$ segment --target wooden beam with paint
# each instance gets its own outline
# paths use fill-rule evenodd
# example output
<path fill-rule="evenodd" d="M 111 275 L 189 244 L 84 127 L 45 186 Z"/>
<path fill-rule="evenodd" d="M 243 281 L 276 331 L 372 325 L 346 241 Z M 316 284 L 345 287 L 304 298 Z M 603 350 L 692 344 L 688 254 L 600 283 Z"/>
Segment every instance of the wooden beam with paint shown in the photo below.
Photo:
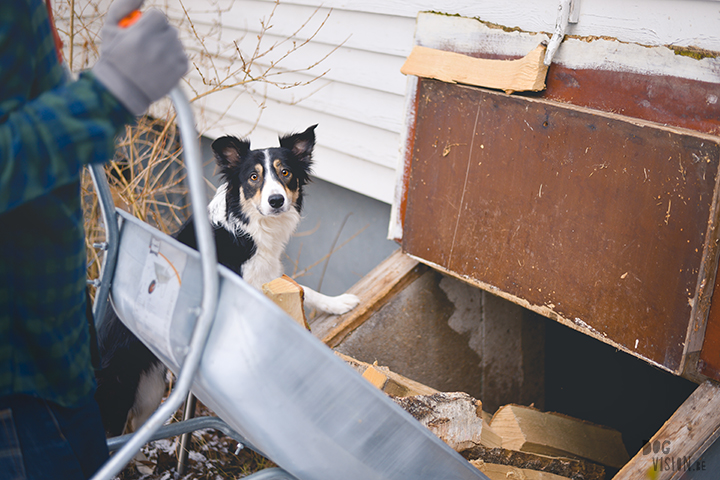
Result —
<path fill-rule="evenodd" d="M 540 44 L 523 58 L 515 60 L 497 60 L 476 58 L 458 53 L 419 46 L 414 47 L 401 69 L 403 74 L 435 79 L 449 83 L 458 83 L 502 90 L 508 93 L 520 91 L 542 91 L 545 87 L 545 80 L 548 68 L 543 62 L 546 47 Z"/>

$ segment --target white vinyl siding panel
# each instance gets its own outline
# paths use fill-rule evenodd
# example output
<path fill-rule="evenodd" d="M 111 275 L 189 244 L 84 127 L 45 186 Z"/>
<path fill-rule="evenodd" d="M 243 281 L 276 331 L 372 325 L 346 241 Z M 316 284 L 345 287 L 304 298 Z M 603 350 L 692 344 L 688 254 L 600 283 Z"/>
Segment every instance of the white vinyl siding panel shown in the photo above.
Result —
<path fill-rule="evenodd" d="M 316 33 L 310 42 L 279 61 L 280 69 L 290 72 L 272 78 L 287 83 L 305 83 L 320 75 L 322 77 L 308 84 L 285 89 L 259 82 L 250 85 L 248 89 L 236 88 L 215 92 L 195 102 L 200 132 L 212 138 L 227 134 L 249 137 L 255 147 L 277 145 L 277 135 L 301 130 L 318 123 L 314 173 L 320 178 L 387 203 L 392 203 L 401 132 L 403 128 L 404 106 L 407 79 L 399 70 L 412 47 L 415 24 L 414 16 L 400 17 L 282 2 L 276 9 L 261 43 L 261 50 L 292 36 L 298 44 Z M 234 40 L 247 60 L 255 49 L 261 29 L 261 19 L 268 19 L 275 3 L 268 1 L 237 1 L 230 3 L 220 17 L 202 0 L 186 0 L 184 4 L 193 22 L 193 29 L 204 42 L 201 49 L 197 39 L 189 38 L 186 42 L 192 55 L 199 55 L 202 48 L 221 57 L 213 61 L 220 72 L 230 69 L 229 61 L 233 52 L 226 48 Z M 266 68 L 284 55 L 290 43 L 285 43 L 257 61 L 260 68 Z M 189 82 L 198 94 L 207 90 L 199 73 L 193 69 L 188 76 Z M 181 19 L 182 12 L 170 8 L 170 16 Z M 191 35 L 185 28 L 183 35 Z"/>

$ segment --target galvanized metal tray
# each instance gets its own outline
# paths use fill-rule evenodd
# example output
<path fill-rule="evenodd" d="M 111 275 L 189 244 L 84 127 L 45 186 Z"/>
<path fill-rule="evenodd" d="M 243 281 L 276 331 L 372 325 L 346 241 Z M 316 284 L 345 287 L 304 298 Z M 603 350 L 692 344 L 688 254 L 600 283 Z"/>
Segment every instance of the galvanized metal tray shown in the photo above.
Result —
<path fill-rule="evenodd" d="M 219 266 L 219 295 L 214 322 L 192 385 L 192 392 L 256 448 L 297 478 L 358 480 L 389 479 L 481 479 L 486 477 L 337 357 L 308 331 L 304 330 L 268 299 L 228 269 Z M 122 321 L 174 372 L 179 372 L 187 353 L 201 299 L 200 257 L 198 253 L 126 213 L 118 211 L 121 221 L 119 250 L 112 290 L 113 305 Z"/>

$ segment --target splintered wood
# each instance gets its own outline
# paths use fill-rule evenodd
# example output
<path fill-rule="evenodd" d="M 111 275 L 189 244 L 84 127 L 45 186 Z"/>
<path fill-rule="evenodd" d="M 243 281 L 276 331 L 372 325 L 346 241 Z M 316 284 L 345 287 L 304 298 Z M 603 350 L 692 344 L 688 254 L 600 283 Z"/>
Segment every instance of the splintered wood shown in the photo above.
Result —
<path fill-rule="evenodd" d="M 502 446 L 507 449 L 544 455 L 580 458 L 611 467 L 619 469 L 630 459 L 622 440 L 621 434 L 617 430 L 593 424 L 559 414 L 542 412 L 533 408 L 516 405 L 506 405 L 498 410 L 493 417 L 491 426 L 496 433 L 502 437 Z"/>
<path fill-rule="evenodd" d="M 284 275 L 272 281 L 262 285 L 262 292 L 289 315 L 293 320 L 305 328 L 310 330 L 304 311 L 304 292 L 301 286 L 289 277 Z"/>
<path fill-rule="evenodd" d="M 619 431 L 562 415 L 540 411 L 530 407 L 507 405 L 499 409 L 494 416 L 482 411 L 482 402 L 463 392 L 441 392 L 391 371 L 386 367 L 365 363 L 343 354 L 334 352 L 373 385 L 388 394 L 392 400 L 452 448 L 456 450 L 491 479 L 557 480 L 567 478 L 590 480 L 605 480 L 605 467 L 620 468 L 629 459 Z"/>
<path fill-rule="evenodd" d="M 395 402 L 456 451 L 461 451 L 482 444 L 482 433 L 485 429 L 481 402 L 463 392 L 445 393 L 439 393 L 434 394 L 400 398 L 394 398 Z"/>
<path fill-rule="evenodd" d="M 618 431 L 572 418 L 514 405 L 503 407 L 493 416 L 483 411 L 481 401 L 463 392 L 441 392 L 391 371 L 386 367 L 362 362 L 341 353 L 334 352 L 373 385 L 388 394 L 392 400 L 452 448 L 459 452 L 491 479 L 553 480 L 567 478 L 590 480 L 605 480 L 605 466 L 617 465 L 625 450 Z M 543 444 L 542 453 L 525 451 L 529 446 L 528 438 L 536 438 L 535 444 Z M 614 456 L 607 452 L 620 452 Z"/>
<path fill-rule="evenodd" d="M 502 90 L 508 93 L 519 91 L 539 91 L 545 89 L 545 80 L 548 68 L 543 62 L 546 49 L 544 45 L 539 45 L 523 58 L 515 60 L 496 60 L 475 58 L 462 54 L 419 46 L 415 46 L 401 68 L 403 74 L 435 79 L 449 83 L 459 83 Z"/>

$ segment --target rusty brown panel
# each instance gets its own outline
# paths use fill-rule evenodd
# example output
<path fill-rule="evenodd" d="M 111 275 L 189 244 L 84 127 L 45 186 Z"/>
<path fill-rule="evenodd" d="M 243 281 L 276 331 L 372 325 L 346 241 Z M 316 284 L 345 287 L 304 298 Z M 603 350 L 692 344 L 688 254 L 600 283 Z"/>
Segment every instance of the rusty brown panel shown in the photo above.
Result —
<path fill-rule="evenodd" d="M 409 179 L 403 248 L 410 253 L 478 283 L 496 287 L 501 292 L 571 322 L 580 329 L 676 372 L 679 368 L 699 274 L 720 155 L 720 147 L 713 137 L 692 135 L 562 105 L 422 79 L 420 83 L 416 135 Z"/>
<path fill-rule="evenodd" d="M 542 98 L 560 101 L 664 124 L 686 128 L 716 135 L 720 134 L 720 85 L 677 77 L 650 75 L 626 72 L 616 72 L 596 70 L 574 70 L 554 64 L 549 70 L 546 82 L 547 89 L 541 94 Z"/>
<path fill-rule="evenodd" d="M 720 84 L 669 76 L 649 75 L 632 72 L 622 72 L 588 69 L 571 69 L 558 64 L 552 64 L 547 71 L 546 88 L 542 92 L 521 94 L 531 97 L 547 99 L 624 115 L 672 126 L 691 129 L 705 133 L 720 135 Z M 521 58 L 517 56 L 506 56 L 474 52 L 457 52 L 480 58 L 507 60 Z"/>

